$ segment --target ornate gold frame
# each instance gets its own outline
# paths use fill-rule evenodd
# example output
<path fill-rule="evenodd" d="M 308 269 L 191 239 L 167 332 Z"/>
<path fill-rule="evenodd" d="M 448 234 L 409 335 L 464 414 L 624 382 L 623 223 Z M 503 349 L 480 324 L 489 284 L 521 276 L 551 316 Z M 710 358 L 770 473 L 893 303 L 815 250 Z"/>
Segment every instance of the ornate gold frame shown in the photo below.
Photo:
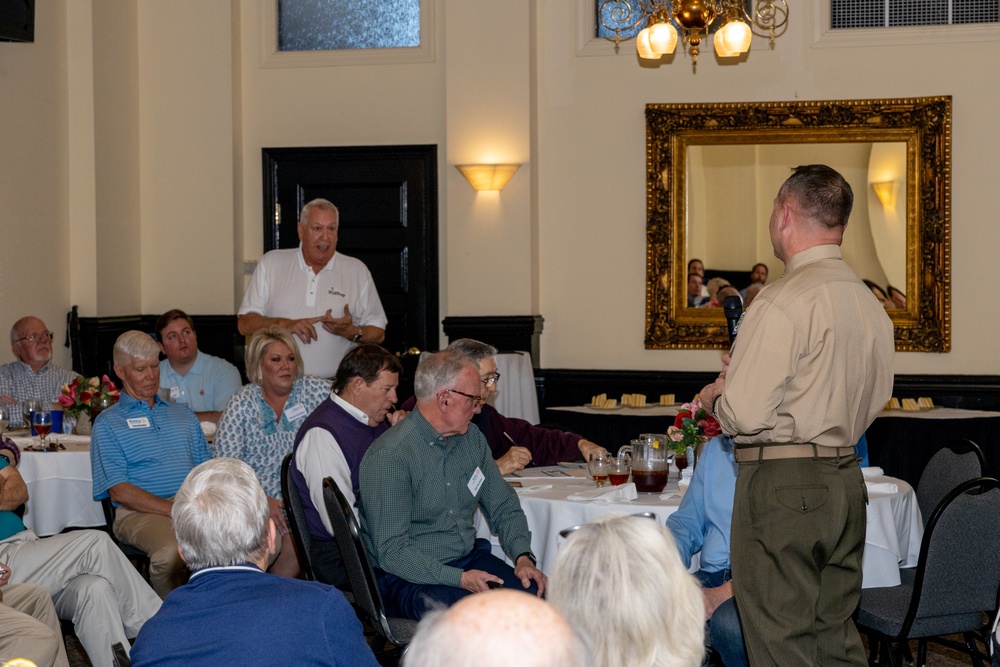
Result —
<path fill-rule="evenodd" d="M 647 135 L 647 226 L 646 317 L 645 347 L 649 349 L 726 349 L 729 345 L 722 310 L 686 308 L 686 158 L 688 145 L 725 144 L 874 142 L 881 141 L 905 142 L 907 155 L 906 212 L 907 308 L 888 311 L 894 324 L 897 351 L 946 352 L 950 350 L 951 288 L 951 96 L 876 100 L 700 104 L 651 104 L 646 107 Z"/>

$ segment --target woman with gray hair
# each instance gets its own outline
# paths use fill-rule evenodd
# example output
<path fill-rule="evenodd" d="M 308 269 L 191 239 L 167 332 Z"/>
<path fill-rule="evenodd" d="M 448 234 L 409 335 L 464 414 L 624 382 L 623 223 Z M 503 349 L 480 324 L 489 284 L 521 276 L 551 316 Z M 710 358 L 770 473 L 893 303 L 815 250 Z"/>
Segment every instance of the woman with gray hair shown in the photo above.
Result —
<path fill-rule="evenodd" d="M 296 433 L 304 420 L 330 393 L 331 382 L 319 378 L 303 376 L 303 366 L 294 337 L 276 324 L 256 331 L 250 338 L 246 351 L 246 368 L 251 384 L 243 386 L 230 400 L 220 419 L 217 435 L 212 446 L 215 456 L 227 456 L 243 460 L 252 467 L 265 491 L 279 535 L 279 555 L 269 571 L 275 574 L 293 577 L 299 573 L 300 567 L 293 547 L 281 548 L 282 541 L 291 544 L 292 540 L 280 540 L 288 531 L 284 516 L 280 484 L 280 470 L 282 459 L 291 451 Z"/>
<path fill-rule="evenodd" d="M 698 582 L 684 569 L 671 534 L 658 520 L 640 516 L 607 515 L 570 531 L 557 557 L 550 577 L 548 599 L 589 642 L 596 667 L 696 667 L 701 665 L 704 652 L 704 602 Z"/>

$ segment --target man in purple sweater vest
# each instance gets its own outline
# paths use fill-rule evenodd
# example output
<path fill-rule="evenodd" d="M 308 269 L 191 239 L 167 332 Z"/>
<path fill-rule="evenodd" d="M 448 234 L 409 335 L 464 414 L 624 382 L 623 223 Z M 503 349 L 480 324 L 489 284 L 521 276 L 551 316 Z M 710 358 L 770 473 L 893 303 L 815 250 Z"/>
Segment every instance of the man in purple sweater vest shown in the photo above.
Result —
<path fill-rule="evenodd" d="M 366 344 L 351 349 L 342 360 L 337 370 L 331 393 L 305 420 L 296 435 L 290 472 L 290 477 L 301 498 L 307 525 L 302 527 L 312 536 L 310 561 L 318 580 L 346 590 L 349 586 L 347 577 L 324 504 L 322 480 L 331 476 L 350 503 L 355 506 L 359 485 L 359 465 L 366 451 L 379 436 L 406 414 L 402 411 L 388 412 L 397 399 L 396 390 L 402 369 L 397 357 L 378 345 Z"/>

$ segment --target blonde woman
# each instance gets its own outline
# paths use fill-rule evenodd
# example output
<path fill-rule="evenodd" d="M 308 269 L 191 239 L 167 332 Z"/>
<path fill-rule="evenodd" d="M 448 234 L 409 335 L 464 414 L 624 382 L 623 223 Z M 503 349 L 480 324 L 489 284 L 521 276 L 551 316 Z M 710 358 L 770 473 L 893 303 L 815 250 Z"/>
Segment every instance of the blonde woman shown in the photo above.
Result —
<path fill-rule="evenodd" d="M 559 552 L 549 580 L 548 599 L 590 643 L 595 667 L 698 667 L 703 660 L 705 608 L 699 584 L 682 566 L 677 548 L 669 531 L 657 520 L 641 516 L 608 515 L 572 531 Z"/>
<path fill-rule="evenodd" d="M 240 459 L 252 467 L 267 495 L 279 537 L 289 534 L 284 517 L 280 483 L 281 460 L 291 451 L 296 433 L 304 420 L 330 393 L 331 384 L 328 380 L 303 376 L 303 364 L 293 335 L 275 324 L 259 330 L 251 336 L 246 349 L 246 369 L 251 383 L 242 387 L 230 400 L 220 419 L 217 434 L 212 447 L 214 455 Z M 283 576 L 296 576 L 299 572 L 299 565 L 290 539 L 279 539 L 284 545 L 269 571 Z"/>

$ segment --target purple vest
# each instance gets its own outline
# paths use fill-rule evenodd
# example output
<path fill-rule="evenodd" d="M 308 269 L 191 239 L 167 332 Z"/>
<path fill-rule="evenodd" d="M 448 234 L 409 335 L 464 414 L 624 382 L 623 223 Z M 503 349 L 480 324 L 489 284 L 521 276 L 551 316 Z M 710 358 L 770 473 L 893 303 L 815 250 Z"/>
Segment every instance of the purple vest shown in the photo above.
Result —
<path fill-rule="evenodd" d="M 373 428 L 360 422 L 328 397 L 307 417 L 297 432 L 294 443 L 290 468 L 291 481 L 298 490 L 306 517 L 309 533 L 314 539 L 328 541 L 333 539 L 323 524 L 319 512 L 312 502 L 304 476 L 297 467 L 296 458 L 298 447 L 305 434 L 312 428 L 321 428 L 331 433 L 338 443 L 350 469 L 352 489 L 357 498 L 359 491 L 359 470 L 361 461 L 365 453 L 376 439 L 389 428 L 388 423 L 384 421 Z"/>

